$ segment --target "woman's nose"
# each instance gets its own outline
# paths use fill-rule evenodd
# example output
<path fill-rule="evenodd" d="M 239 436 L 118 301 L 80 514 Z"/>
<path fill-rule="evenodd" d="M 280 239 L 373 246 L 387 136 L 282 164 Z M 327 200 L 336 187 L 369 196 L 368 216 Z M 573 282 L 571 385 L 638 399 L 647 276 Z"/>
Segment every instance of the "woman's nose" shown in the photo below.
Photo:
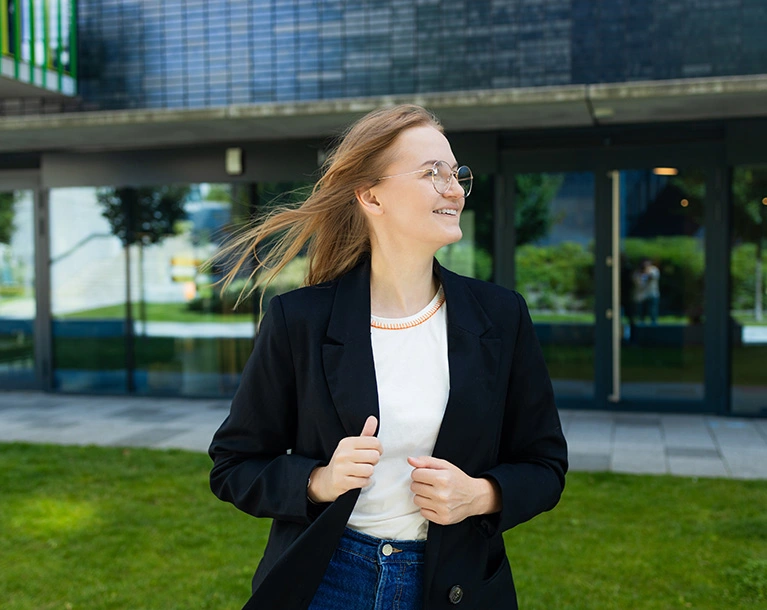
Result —
<path fill-rule="evenodd" d="M 458 182 L 454 175 L 452 176 L 447 191 L 442 195 L 449 198 L 457 199 L 461 199 L 465 197 L 464 190 Z"/>

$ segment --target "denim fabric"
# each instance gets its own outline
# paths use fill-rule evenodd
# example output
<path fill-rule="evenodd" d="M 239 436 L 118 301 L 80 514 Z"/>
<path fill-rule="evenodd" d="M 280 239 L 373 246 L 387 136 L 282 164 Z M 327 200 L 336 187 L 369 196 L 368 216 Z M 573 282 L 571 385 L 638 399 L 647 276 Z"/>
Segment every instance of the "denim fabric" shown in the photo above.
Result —
<path fill-rule="evenodd" d="M 423 558 L 425 541 L 403 541 L 379 539 L 347 528 L 341 539 L 308 610 L 421 610 L 423 581 Z"/>

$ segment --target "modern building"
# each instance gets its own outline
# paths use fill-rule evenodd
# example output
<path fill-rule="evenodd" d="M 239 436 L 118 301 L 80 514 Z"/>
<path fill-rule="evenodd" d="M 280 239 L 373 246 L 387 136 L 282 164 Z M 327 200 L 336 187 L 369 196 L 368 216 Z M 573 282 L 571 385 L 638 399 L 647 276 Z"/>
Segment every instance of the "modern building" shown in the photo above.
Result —
<path fill-rule="evenodd" d="M 231 396 L 255 335 L 257 307 L 231 308 L 233 295 L 216 296 L 215 274 L 201 265 L 219 246 L 231 224 L 312 182 L 331 141 L 348 123 L 378 106 L 410 101 L 427 106 L 442 119 L 458 160 L 472 167 L 477 180 L 462 220 L 465 238 L 439 254 L 446 266 L 517 289 L 527 298 L 562 407 L 765 415 L 767 405 L 767 2 L 755 0 L 0 0 L 0 385 L 64 392 L 205 396 Z M 300 259 L 273 289 L 285 290 L 302 282 Z"/>

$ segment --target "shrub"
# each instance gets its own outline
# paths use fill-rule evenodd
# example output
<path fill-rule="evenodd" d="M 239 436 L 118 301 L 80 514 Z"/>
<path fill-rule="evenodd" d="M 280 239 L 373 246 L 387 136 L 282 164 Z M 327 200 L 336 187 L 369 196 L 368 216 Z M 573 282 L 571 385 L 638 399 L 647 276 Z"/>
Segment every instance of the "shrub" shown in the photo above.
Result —
<path fill-rule="evenodd" d="M 752 243 L 743 243 L 733 248 L 732 252 L 731 267 L 732 285 L 731 308 L 737 310 L 753 309 L 755 305 L 756 275 L 756 245 Z M 763 271 L 762 288 L 767 291 L 767 251 L 763 251 Z M 767 304 L 767 297 L 762 301 Z"/>
<path fill-rule="evenodd" d="M 594 276 L 594 253 L 579 243 L 565 242 L 552 246 L 537 246 L 529 244 L 517 248 L 516 263 L 517 288 L 523 293 L 532 309 L 564 311 L 587 311 L 593 308 Z"/>

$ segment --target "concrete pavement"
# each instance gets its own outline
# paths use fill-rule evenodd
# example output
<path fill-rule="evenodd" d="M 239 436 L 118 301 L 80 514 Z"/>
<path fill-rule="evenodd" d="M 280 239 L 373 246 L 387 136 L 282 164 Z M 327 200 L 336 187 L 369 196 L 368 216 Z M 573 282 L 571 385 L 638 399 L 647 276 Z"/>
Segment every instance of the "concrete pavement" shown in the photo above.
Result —
<path fill-rule="evenodd" d="M 753 479 L 767 479 L 767 419 L 722 418 L 704 415 L 679 415 L 562 410 L 561 417 L 569 446 L 571 470 Z M 176 448 L 205 452 L 214 432 L 227 415 L 229 400 L 56 394 L 33 392 L 0 392 L 0 442 L 20 441 L 42 443 Z"/>

